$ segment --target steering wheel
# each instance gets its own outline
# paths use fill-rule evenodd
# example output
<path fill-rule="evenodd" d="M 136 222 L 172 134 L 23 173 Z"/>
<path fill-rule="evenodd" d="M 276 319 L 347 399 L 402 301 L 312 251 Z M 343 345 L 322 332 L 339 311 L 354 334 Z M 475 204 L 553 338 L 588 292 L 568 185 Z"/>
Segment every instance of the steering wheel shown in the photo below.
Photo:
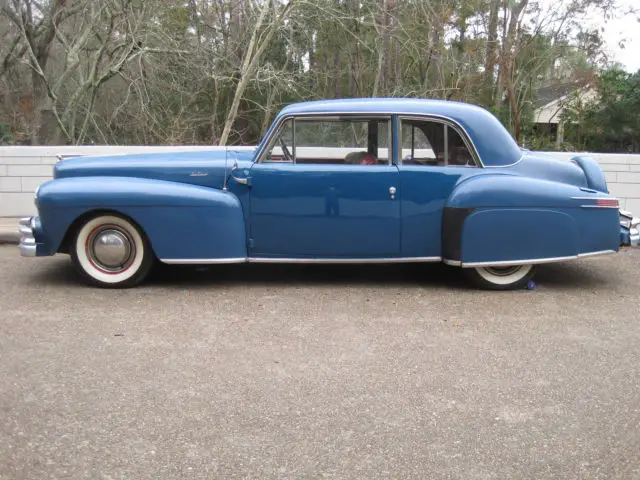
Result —
<path fill-rule="evenodd" d="M 280 137 L 280 143 L 283 153 L 283 155 L 288 162 L 293 162 L 293 157 L 286 144 L 283 137 Z"/>

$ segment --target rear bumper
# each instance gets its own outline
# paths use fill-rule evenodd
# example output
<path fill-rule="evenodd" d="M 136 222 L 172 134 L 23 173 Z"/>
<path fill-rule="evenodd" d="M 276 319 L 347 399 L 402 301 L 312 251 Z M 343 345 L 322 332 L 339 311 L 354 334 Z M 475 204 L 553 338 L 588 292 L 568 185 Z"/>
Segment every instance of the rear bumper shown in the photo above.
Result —
<path fill-rule="evenodd" d="M 640 218 L 633 216 L 629 211 L 619 210 L 620 220 L 620 243 L 624 246 L 634 246 L 636 247 L 640 245 Z"/>
<path fill-rule="evenodd" d="M 33 257 L 37 256 L 37 244 L 34 233 L 35 227 L 36 226 L 35 217 L 25 217 L 20 219 L 19 226 L 20 239 L 19 248 L 21 256 L 26 257 Z"/>

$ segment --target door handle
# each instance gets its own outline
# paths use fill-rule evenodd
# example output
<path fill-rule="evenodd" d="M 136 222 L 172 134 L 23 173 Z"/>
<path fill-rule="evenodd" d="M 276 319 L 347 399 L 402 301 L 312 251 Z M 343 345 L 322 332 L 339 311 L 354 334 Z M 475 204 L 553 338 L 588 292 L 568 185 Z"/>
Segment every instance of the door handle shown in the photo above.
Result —
<path fill-rule="evenodd" d="M 238 168 L 237 162 L 232 169 L 230 175 L 233 180 L 238 183 L 243 185 L 247 185 L 250 183 L 249 182 L 248 178 L 240 178 L 233 176 L 233 172 L 239 169 Z"/>
<path fill-rule="evenodd" d="M 395 199 L 395 195 L 397 191 L 396 187 L 392 186 L 389 189 L 390 197 L 393 201 Z"/>

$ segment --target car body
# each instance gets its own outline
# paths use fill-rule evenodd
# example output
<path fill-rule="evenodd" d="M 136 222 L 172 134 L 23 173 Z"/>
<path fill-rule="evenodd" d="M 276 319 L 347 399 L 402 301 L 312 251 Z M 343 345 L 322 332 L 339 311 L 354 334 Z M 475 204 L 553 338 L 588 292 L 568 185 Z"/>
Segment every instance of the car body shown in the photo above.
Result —
<path fill-rule="evenodd" d="M 54 168 L 54 179 L 41 185 L 35 194 L 39 216 L 23 219 L 21 251 L 26 257 L 70 253 L 81 274 L 99 286 L 130 286 L 141 282 L 155 260 L 170 264 L 216 264 L 249 262 L 354 263 L 395 262 L 442 262 L 465 269 L 481 286 L 497 289 L 515 288 L 526 284 L 538 264 L 618 252 L 621 245 L 638 245 L 638 218 L 619 212 L 617 199 L 609 194 L 604 174 L 593 158 L 578 156 L 568 163 L 521 149 L 501 123 L 484 108 L 457 102 L 409 99 L 350 99 L 306 102 L 290 105 L 280 112 L 258 147 L 214 148 L 210 151 L 73 158 L 59 161 Z"/>

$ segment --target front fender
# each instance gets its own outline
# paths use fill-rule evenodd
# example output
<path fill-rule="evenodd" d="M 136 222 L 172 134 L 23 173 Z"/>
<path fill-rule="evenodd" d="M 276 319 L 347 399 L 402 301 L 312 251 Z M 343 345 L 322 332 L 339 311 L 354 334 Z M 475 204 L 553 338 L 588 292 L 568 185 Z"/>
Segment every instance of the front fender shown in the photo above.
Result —
<path fill-rule="evenodd" d="M 104 211 L 120 213 L 132 219 L 145 232 L 157 257 L 162 260 L 205 260 L 246 258 L 246 228 L 241 203 L 233 193 L 205 187 L 157 180 L 122 177 L 73 177 L 53 180 L 42 185 L 39 190 L 37 202 L 40 218 L 40 228 L 35 234 L 43 255 L 52 254 L 59 250 L 64 236 L 77 219 L 92 212 Z"/>

